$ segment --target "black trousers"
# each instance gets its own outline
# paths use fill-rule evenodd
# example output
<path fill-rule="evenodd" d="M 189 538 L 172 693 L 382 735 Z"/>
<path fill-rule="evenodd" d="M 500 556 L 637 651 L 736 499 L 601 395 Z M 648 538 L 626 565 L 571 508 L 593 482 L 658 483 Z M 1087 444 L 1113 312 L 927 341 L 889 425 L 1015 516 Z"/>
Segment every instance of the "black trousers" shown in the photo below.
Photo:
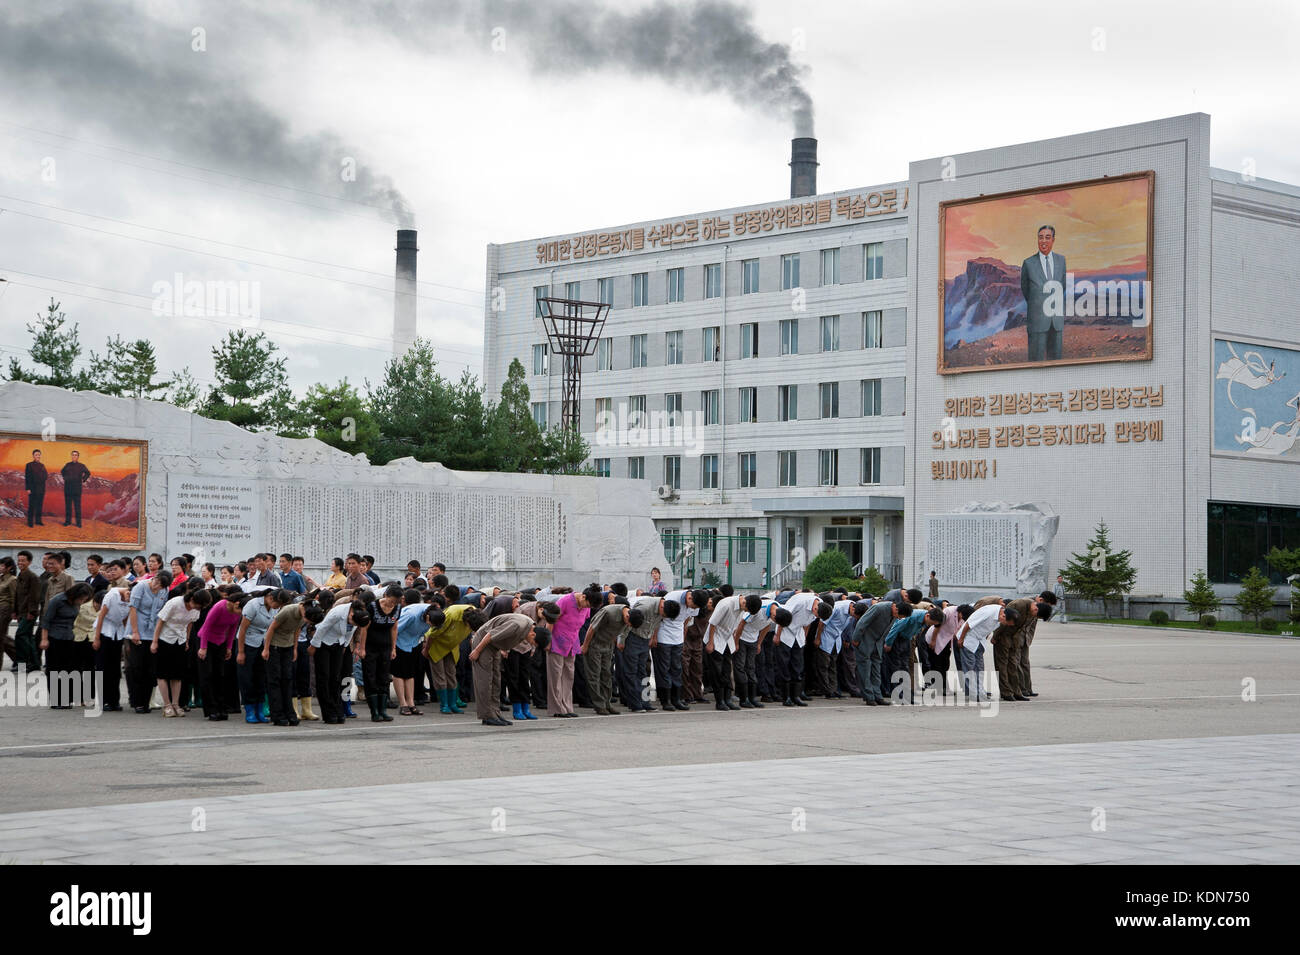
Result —
<path fill-rule="evenodd" d="M 624 648 L 621 652 L 621 658 L 619 669 L 622 702 L 630 709 L 640 709 L 645 707 L 649 696 L 644 689 L 642 673 L 645 673 L 649 651 L 648 641 L 646 637 L 630 634 L 626 637 Z"/>
<path fill-rule="evenodd" d="M 466 637 L 461 643 L 459 657 L 456 663 L 456 675 L 458 687 L 457 691 L 462 699 L 468 702 L 474 701 L 473 684 L 473 667 L 469 660 L 469 654 L 472 650 L 470 637 Z"/>
<path fill-rule="evenodd" d="M 129 701 L 132 707 L 149 706 L 156 683 L 153 657 L 150 651 L 150 640 L 142 638 L 140 643 L 129 642 L 126 646 L 127 658 L 126 673 Z"/>
<path fill-rule="evenodd" d="M 952 652 L 952 642 L 941 652 L 936 654 L 930 649 L 926 640 L 918 638 L 917 645 L 918 661 L 921 673 L 922 686 L 928 686 L 932 674 L 937 674 L 937 688 L 946 697 L 947 689 L 947 674 L 949 669 Z"/>
<path fill-rule="evenodd" d="M 115 707 L 120 705 L 121 697 L 123 641 L 103 637 L 101 641 L 100 651 L 96 651 L 95 668 L 102 673 L 103 691 L 103 707 Z"/>
<path fill-rule="evenodd" d="M 246 647 L 244 664 L 238 666 L 239 693 L 243 705 L 254 705 L 260 708 L 267 693 L 266 664 L 261 655 L 262 648 Z"/>
<path fill-rule="evenodd" d="M 574 680 L 572 694 L 573 705 L 588 708 L 593 706 L 589 683 L 587 679 L 585 666 L 575 663 L 574 672 Z"/>
<path fill-rule="evenodd" d="M 316 649 L 313 657 L 317 692 L 323 721 L 344 717 L 341 696 L 343 675 L 344 645 L 322 645 Z"/>
<path fill-rule="evenodd" d="M 885 651 L 882 669 L 882 695 L 897 702 L 913 702 L 913 690 L 911 672 L 911 639 L 896 639 L 892 647 Z"/>
<path fill-rule="evenodd" d="M 45 492 L 44 485 L 38 490 L 30 491 L 28 496 L 27 521 L 29 527 L 35 524 L 43 524 L 42 515 Z"/>
<path fill-rule="evenodd" d="M 684 686 L 682 668 L 683 645 L 679 644 L 666 646 L 661 644 L 652 648 L 656 688 L 660 700 L 665 699 L 664 692 L 671 687 L 679 688 Z"/>
<path fill-rule="evenodd" d="M 297 719 L 293 703 L 294 677 L 294 647 L 280 647 L 272 646 L 267 664 L 267 678 L 269 697 L 270 718 L 274 720 Z"/>
<path fill-rule="evenodd" d="M 299 698 L 312 696 L 311 682 L 312 678 L 312 660 L 308 651 L 309 641 L 298 641 L 298 657 L 295 663 L 294 695 Z"/>
<path fill-rule="evenodd" d="M 81 489 L 72 490 L 65 487 L 64 491 L 65 511 L 65 523 L 73 523 L 75 514 L 75 523 L 78 527 L 82 526 L 82 496 Z"/>
<path fill-rule="evenodd" d="M 759 645 L 761 649 L 757 653 L 755 663 L 760 694 L 764 696 L 776 697 L 776 653 L 774 649 L 774 637 L 772 632 L 768 632 L 761 639 Z"/>
<path fill-rule="evenodd" d="M 50 639 L 46 653 L 46 665 L 47 689 L 51 706 L 69 706 L 83 701 L 78 698 L 80 688 L 75 668 L 74 644 L 72 640 L 62 640 Z"/>
<path fill-rule="evenodd" d="M 363 684 L 367 695 L 373 694 L 387 695 L 391 681 L 391 663 L 392 643 L 387 641 L 380 643 L 367 641 L 365 657 L 362 662 Z"/>
<path fill-rule="evenodd" d="M 721 652 L 715 650 L 704 657 L 709 681 L 715 695 L 715 702 L 720 701 L 724 703 L 730 698 L 731 693 L 733 662 L 733 656 L 729 647 Z"/>
<path fill-rule="evenodd" d="M 532 705 L 541 708 L 547 708 L 548 693 L 546 663 L 547 652 L 535 652 L 529 655 L 529 675 L 533 696 Z"/>
<path fill-rule="evenodd" d="M 838 662 L 838 685 L 854 697 L 861 697 L 861 690 L 857 676 L 856 653 L 850 639 L 846 636 L 842 641 Z"/>
<path fill-rule="evenodd" d="M 532 699 L 531 681 L 529 672 L 531 659 L 529 655 L 512 651 L 507 654 L 505 664 L 505 682 L 508 695 L 508 702 L 514 704 L 527 703 L 531 705 Z"/>
<path fill-rule="evenodd" d="M 778 641 L 775 645 L 775 658 L 777 679 L 781 682 L 795 682 L 803 680 L 805 659 L 803 647 L 797 645 L 788 646 Z"/>
<path fill-rule="evenodd" d="M 199 661 L 200 669 L 200 683 L 204 716 L 224 715 L 230 702 L 225 695 L 227 670 L 233 669 L 233 660 L 226 661 L 227 647 L 214 645 L 207 648 L 205 659 Z"/>

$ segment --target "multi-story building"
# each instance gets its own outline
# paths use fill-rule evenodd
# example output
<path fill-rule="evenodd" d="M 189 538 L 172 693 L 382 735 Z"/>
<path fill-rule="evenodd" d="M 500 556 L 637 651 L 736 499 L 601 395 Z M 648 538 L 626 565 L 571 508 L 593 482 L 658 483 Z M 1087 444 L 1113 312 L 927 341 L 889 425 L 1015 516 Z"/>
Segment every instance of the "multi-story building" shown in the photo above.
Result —
<path fill-rule="evenodd" d="M 1284 284 L 1300 269 L 1300 189 L 1209 166 L 1209 117 L 1197 115 L 917 162 L 905 181 L 487 247 L 485 385 L 496 395 L 514 358 L 524 365 L 538 423 L 556 424 L 560 413 L 559 363 L 550 361 L 537 297 L 602 301 L 612 306 L 596 352 L 583 363 L 581 425 L 597 473 L 642 479 L 660 531 L 694 536 L 704 564 L 729 562 L 734 579 L 750 585 L 832 545 L 897 581 L 916 582 L 926 568 L 927 516 L 951 512 L 969 501 L 1039 502 L 1061 516 L 1051 557 L 1052 573 L 1084 545 L 1099 518 L 1109 521 L 1116 544 L 1132 550 L 1142 593 L 1178 595 L 1196 568 L 1229 586 L 1272 545 L 1300 546 L 1300 418 L 1274 421 L 1276 408 L 1242 424 L 1240 388 L 1224 402 L 1222 381 L 1229 345 L 1248 370 L 1237 381 L 1257 389 L 1271 360 L 1274 384 L 1288 367 L 1300 392 L 1300 329 Z M 1111 362 L 1105 344 L 1097 357 L 973 369 L 945 367 L 943 293 L 952 276 L 940 272 L 942 204 L 985 196 L 1078 185 L 1138 174 L 1152 184 L 1146 258 L 1149 304 L 1146 353 Z M 1028 397 L 1030 418 L 963 418 L 1008 394 Z M 1084 429 L 1084 444 L 1027 443 L 1019 427 Z M 1079 267 L 1087 225 L 1065 220 L 1057 248 Z M 1031 228 L 1002 288 L 1018 295 L 1019 258 L 1035 253 Z M 1161 397 L 1121 415 L 1137 391 Z M 726 554 L 708 552 L 712 535 L 727 540 Z M 1003 338 L 1025 339 L 1008 315 Z M 1077 350 L 1080 333 L 1072 323 L 1064 334 Z M 772 554 L 745 541 L 771 539 Z"/>

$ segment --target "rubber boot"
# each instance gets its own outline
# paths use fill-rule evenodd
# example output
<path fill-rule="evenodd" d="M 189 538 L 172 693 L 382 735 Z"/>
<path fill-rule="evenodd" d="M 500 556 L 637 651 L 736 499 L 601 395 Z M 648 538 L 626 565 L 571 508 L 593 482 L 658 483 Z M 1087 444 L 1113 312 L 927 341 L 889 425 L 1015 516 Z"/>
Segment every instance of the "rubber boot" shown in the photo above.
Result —
<path fill-rule="evenodd" d="M 722 711 L 728 711 L 729 707 L 727 703 L 725 693 L 718 687 L 714 687 L 715 699 L 715 710 Z"/>
<path fill-rule="evenodd" d="M 721 689 L 719 694 L 724 701 L 726 706 L 730 710 L 739 710 L 743 707 L 737 704 L 732 702 L 731 694 L 728 688 L 724 686 Z"/>
<path fill-rule="evenodd" d="M 268 699 L 264 699 L 260 705 L 259 711 L 260 717 L 259 722 L 269 722 L 269 716 L 270 712 Z"/>
<path fill-rule="evenodd" d="M 791 698 L 790 690 L 791 686 L 790 682 L 784 681 L 777 681 L 776 687 L 777 689 L 777 696 L 782 698 L 783 702 L 782 705 L 788 707 L 792 707 L 796 705 Z"/>
<path fill-rule="evenodd" d="M 684 688 L 675 686 L 672 690 L 672 698 L 673 704 L 677 710 L 684 711 L 689 711 L 690 707 L 683 699 L 683 692 Z"/>
<path fill-rule="evenodd" d="M 804 700 L 802 691 L 803 689 L 803 681 L 794 681 L 791 688 L 790 697 L 793 701 L 793 705 L 806 708 L 807 704 Z"/>
<path fill-rule="evenodd" d="M 261 722 L 255 713 L 255 705 L 251 704 L 244 705 L 245 719 L 246 723 L 252 724 Z"/>
<path fill-rule="evenodd" d="M 379 713 L 381 720 L 385 722 L 391 722 L 395 719 L 392 716 L 388 715 L 389 697 L 387 693 L 377 694 Z"/>
<path fill-rule="evenodd" d="M 367 700 L 371 715 L 372 722 L 383 722 L 379 712 L 379 698 L 377 694 L 367 693 Z"/>
<path fill-rule="evenodd" d="M 311 697 L 307 696 L 299 698 L 300 708 L 300 719 L 308 721 L 317 721 L 321 718 L 313 712 L 311 705 Z"/>
<path fill-rule="evenodd" d="M 538 720 L 537 716 L 531 712 L 530 704 L 526 702 L 521 704 L 522 717 L 527 720 Z"/>
<path fill-rule="evenodd" d="M 470 703 L 461 699 L 458 688 L 453 688 L 448 691 L 448 701 L 452 714 L 459 714 L 463 713 Z"/>
<path fill-rule="evenodd" d="M 342 703 L 345 718 L 356 718 L 356 714 L 352 708 L 352 701 L 344 696 Z"/>
<path fill-rule="evenodd" d="M 765 708 L 765 705 L 757 694 L 757 684 L 748 683 L 745 688 L 749 694 L 749 703 L 752 708 Z"/>
<path fill-rule="evenodd" d="M 520 721 L 525 719 L 522 712 L 522 706 L 518 703 L 512 703 L 512 716 L 515 721 Z"/>

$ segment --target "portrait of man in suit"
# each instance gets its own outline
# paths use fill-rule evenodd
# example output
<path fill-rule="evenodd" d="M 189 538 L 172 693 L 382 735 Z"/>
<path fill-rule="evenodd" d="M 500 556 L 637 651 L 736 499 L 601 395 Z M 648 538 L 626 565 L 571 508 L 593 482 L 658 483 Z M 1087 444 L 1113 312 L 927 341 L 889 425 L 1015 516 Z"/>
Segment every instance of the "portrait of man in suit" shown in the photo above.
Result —
<path fill-rule="evenodd" d="M 47 476 L 47 471 L 41 460 L 42 454 L 41 450 L 33 450 L 31 461 L 26 464 L 24 477 L 25 481 L 25 489 L 28 495 L 27 522 L 28 527 L 40 526 L 44 523 L 42 519 Z"/>
<path fill-rule="evenodd" d="M 1044 223 L 1037 231 L 1037 253 L 1025 259 L 1021 266 L 1020 281 L 1027 308 L 1026 325 L 1028 336 L 1028 362 L 1061 360 L 1063 352 L 1064 313 L 1062 289 L 1065 283 L 1066 260 L 1061 254 L 1052 252 L 1056 237 L 1054 225 Z"/>

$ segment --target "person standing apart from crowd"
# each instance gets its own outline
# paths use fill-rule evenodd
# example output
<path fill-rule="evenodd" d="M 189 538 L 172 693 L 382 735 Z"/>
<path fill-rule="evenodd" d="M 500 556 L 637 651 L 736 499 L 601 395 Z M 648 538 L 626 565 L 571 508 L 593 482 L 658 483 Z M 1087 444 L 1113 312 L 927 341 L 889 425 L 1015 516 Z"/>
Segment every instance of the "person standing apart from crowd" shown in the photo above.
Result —
<path fill-rule="evenodd" d="M 326 578 L 325 587 L 332 590 L 340 590 L 347 586 L 347 578 L 344 572 L 344 563 L 343 558 L 335 557 L 331 563 L 331 571 Z"/>
<path fill-rule="evenodd" d="M 667 587 L 661 578 L 660 568 L 654 567 L 651 572 L 651 582 L 646 594 L 652 596 L 665 596 L 668 592 Z"/>

